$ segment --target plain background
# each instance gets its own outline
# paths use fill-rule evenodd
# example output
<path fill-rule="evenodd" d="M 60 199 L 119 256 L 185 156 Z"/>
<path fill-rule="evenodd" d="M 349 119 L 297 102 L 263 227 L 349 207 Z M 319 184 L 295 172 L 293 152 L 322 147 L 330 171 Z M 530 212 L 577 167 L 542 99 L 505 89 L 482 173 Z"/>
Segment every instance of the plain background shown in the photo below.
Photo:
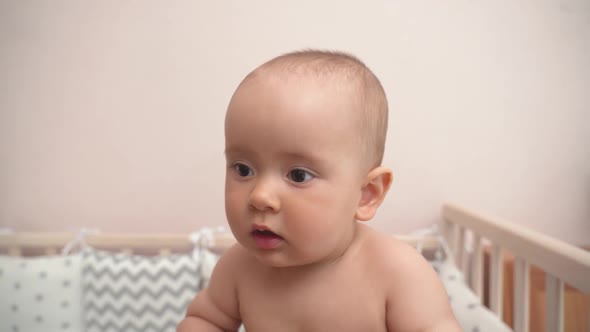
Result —
<path fill-rule="evenodd" d="M 225 225 L 223 194 L 225 163 L 223 155 L 223 121 L 226 105 L 239 81 L 253 68 L 277 54 L 304 48 L 338 49 L 354 53 L 366 62 L 381 79 L 390 100 L 390 127 L 384 163 L 394 169 L 395 183 L 372 225 L 386 232 L 402 233 L 437 222 L 442 202 L 453 202 L 515 222 L 575 244 L 589 244 L 590 226 L 590 4 L 587 0 L 449 1 L 383 0 L 361 1 L 154 1 L 0 0 L 0 226 L 19 230 L 70 231 L 84 227 L 123 232 L 189 232 L 204 226 Z"/>

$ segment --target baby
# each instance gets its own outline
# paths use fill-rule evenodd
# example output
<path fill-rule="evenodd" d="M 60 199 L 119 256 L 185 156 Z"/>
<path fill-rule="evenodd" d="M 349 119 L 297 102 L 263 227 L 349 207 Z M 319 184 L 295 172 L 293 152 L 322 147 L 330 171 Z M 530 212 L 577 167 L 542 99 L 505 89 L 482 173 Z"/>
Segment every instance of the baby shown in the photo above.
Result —
<path fill-rule="evenodd" d="M 215 268 L 209 286 L 198 294 L 187 310 L 187 316 L 178 327 L 178 331 L 236 331 L 242 322 L 248 332 L 305 331 L 461 331 L 449 305 L 446 293 L 432 267 L 414 249 L 390 236 L 378 233 L 362 223 L 371 219 L 387 193 L 392 180 L 392 172 L 381 165 L 388 123 L 388 108 L 385 93 L 378 79 L 361 61 L 350 55 L 338 52 L 302 51 L 279 56 L 257 68 L 242 81 L 229 103 L 225 121 L 225 152 L 227 163 L 225 190 L 226 215 L 233 234 L 238 242 L 221 257 Z"/>

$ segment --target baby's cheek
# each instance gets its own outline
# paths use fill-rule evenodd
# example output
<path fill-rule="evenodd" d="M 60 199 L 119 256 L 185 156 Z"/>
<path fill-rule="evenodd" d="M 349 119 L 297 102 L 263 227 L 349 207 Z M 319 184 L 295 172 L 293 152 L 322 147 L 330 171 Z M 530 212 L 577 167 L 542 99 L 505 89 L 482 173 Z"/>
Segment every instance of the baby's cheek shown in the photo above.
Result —
<path fill-rule="evenodd" d="M 225 210 L 227 219 L 230 225 L 240 223 L 240 218 L 244 218 L 244 212 L 247 207 L 247 204 L 243 202 L 243 200 L 238 192 L 226 192 L 225 203 Z"/>
<path fill-rule="evenodd" d="M 320 240 L 326 241 L 332 232 L 333 233 L 337 217 L 332 208 L 319 206 L 302 206 L 295 210 L 297 214 L 294 218 L 289 218 L 294 221 L 289 223 L 289 227 L 293 233 L 297 234 L 299 238 L 311 240 L 319 239 Z"/>

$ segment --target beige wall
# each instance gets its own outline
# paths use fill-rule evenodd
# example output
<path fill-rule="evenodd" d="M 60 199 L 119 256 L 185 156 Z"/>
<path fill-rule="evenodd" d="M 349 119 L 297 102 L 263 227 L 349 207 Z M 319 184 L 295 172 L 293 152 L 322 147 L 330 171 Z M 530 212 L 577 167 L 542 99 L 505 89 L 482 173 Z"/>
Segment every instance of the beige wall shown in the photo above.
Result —
<path fill-rule="evenodd" d="M 224 224 L 223 193 L 224 164 L 222 123 L 228 99 L 241 78 L 253 67 L 278 53 L 306 47 L 337 48 L 353 52 L 366 61 L 382 79 L 391 103 L 390 131 L 385 162 L 394 169 L 397 178 L 384 206 L 372 224 L 383 231 L 404 232 L 437 221 L 441 203 L 450 200 L 495 214 L 573 243 L 590 243 L 590 5 L 585 0 L 509 1 L 414 1 L 386 0 L 364 1 L 293 1 L 282 6 L 282 1 L 16 1 L 0 0 L 0 226 L 26 230 L 72 230 L 88 226 L 110 231 L 190 231 L 202 226 Z"/>

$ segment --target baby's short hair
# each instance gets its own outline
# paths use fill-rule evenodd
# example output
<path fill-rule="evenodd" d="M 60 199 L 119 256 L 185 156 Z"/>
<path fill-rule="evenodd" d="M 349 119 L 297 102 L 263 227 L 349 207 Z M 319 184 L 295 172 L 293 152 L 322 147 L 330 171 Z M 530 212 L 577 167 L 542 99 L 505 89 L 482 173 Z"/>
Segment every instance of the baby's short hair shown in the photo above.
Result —
<path fill-rule="evenodd" d="M 381 165 L 384 153 L 388 122 L 388 104 L 384 90 L 378 78 L 360 59 L 348 53 L 336 51 L 312 50 L 303 50 L 283 54 L 265 63 L 248 75 L 243 82 L 268 70 L 276 73 L 277 70 L 287 73 L 315 74 L 320 78 L 335 78 L 337 82 L 346 84 L 351 82 L 355 91 L 359 91 L 356 97 L 361 109 L 360 130 L 361 147 L 367 162 L 371 168 Z"/>

